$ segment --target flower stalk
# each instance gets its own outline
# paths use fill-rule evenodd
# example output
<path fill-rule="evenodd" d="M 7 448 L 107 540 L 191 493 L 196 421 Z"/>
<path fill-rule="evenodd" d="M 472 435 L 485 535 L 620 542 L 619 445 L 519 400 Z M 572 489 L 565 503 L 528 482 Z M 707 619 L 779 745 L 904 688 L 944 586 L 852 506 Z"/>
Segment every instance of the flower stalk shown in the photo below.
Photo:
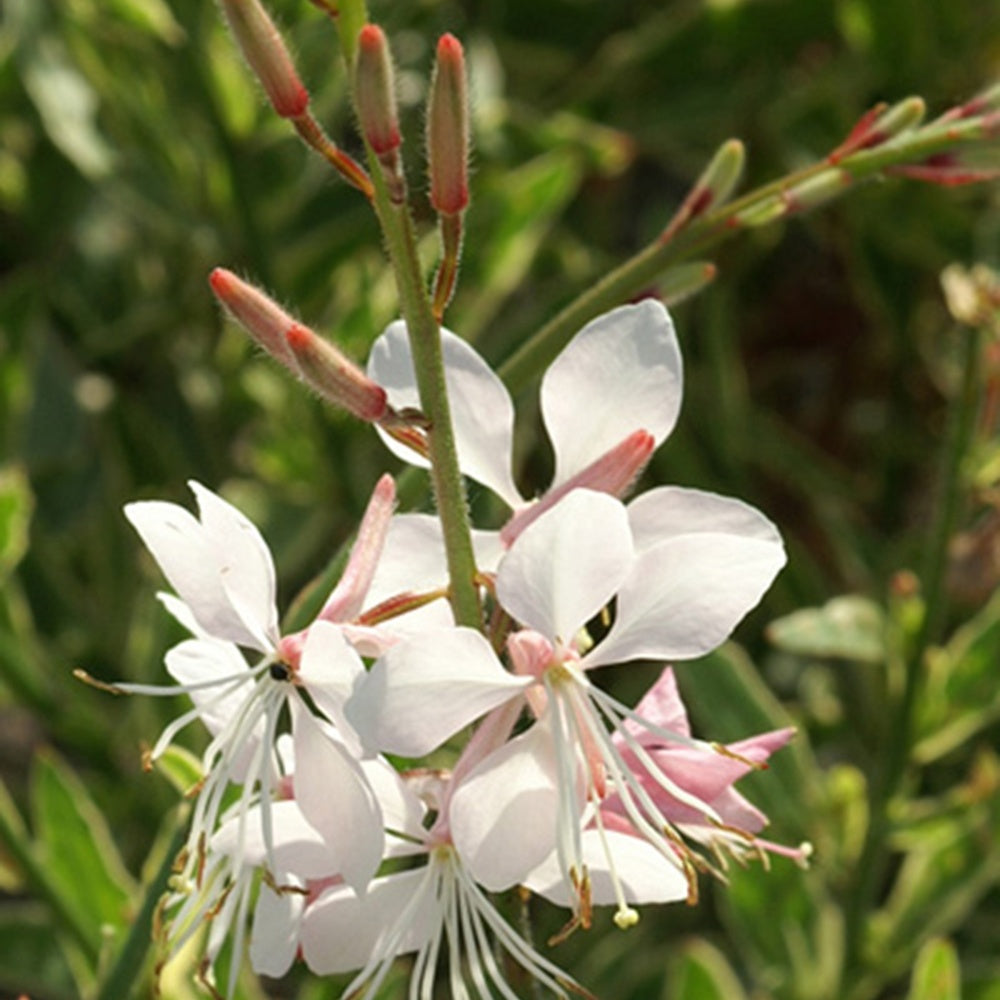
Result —
<path fill-rule="evenodd" d="M 580 327 L 596 316 L 668 277 L 675 265 L 709 252 L 752 225 L 763 225 L 821 205 L 864 182 L 884 177 L 892 168 L 923 163 L 930 158 L 994 139 L 1000 134 L 1000 117 L 990 101 L 974 101 L 967 104 L 979 113 L 955 118 L 943 117 L 920 128 L 907 130 L 880 144 L 857 150 L 831 163 L 829 157 L 758 188 L 729 203 L 699 215 L 667 242 L 657 239 L 595 283 L 538 330 L 498 370 L 508 386 L 515 393 L 545 367 Z"/>
<path fill-rule="evenodd" d="M 446 384 L 439 323 L 428 295 L 417 251 L 415 231 L 408 206 L 394 200 L 392 191 L 379 165 L 379 157 L 366 136 L 366 144 L 374 185 L 374 206 L 383 234 L 396 281 L 402 315 L 406 323 L 423 416 L 426 420 L 426 448 L 431 467 L 431 480 L 438 513 L 441 521 L 450 583 L 450 600 L 457 624 L 482 629 L 482 615 L 478 591 L 475 581 L 477 571 L 465 492 L 459 467 Z"/>

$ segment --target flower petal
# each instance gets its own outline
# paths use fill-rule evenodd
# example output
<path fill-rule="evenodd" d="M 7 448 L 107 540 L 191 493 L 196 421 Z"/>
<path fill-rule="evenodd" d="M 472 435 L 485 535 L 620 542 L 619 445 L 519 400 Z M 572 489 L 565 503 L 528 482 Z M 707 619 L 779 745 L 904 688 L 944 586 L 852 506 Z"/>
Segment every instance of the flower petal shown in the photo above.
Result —
<path fill-rule="evenodd" d="M 610 633 L 581 661 L 584 668 L 641 658 L 672 660 L 696 658 L 717 647 L 727 638 L 741 619 L 756 605 L 786 560 L 781 543 L 731 535 L 703 533 L 680 536 L 652 546 L 638 556 L 628 579 L 618 594 L 617 617 Z"/>
<path fill-rule="evenodd" d="M 604 831 L 603 838 L 597 829 L 588 829 L 582 833 L 582 853 L 591 883 L 591 901 L 596 905 L 611 905 L 617 903 L 608 855 L 613 859 L 614 872 L 619 880 L 627 902 L 635 904 L 672 902 L 685 899 L 688 894 L 688 882 L 678 863 L 671 861 L 644 839 L 613 830 Z M 557 854 L 554 850 L 525 880 L 526 887 L 563 907 L 574 907 L 575 898 L 562 873 Z"/>
<path fill-rule="evenodd" d="M 682 361 L 672 322 L 663 304 L 650 298 L 636 304 L 617 308 L 585 325 L 544 374 L 541 390 L 541 403 L 544 420 L 556 455 L 556 471 L 552 486 L 557 486 L 586 467 L 637 430 L 648 430 L 658 446 L 674 428 L 680 408 L 682 392 Z"/>
<path fill-rule="evenodd" d="M 517 678 L 503 668 L 486 639 L 471 628 L 454 628 L 419 634 L 392 647 L 376 662 L 345 707 L 346 715 L 368 746 L 409 757 L 423 757 L 464 726 L 516 695 L 533 682 L 531 678 Z"/>
<path fill-rule="evenodd" d="M 414 895 L 426 886 L 426 868 L 417 868 L 372 880 L 364 897 L 357 896 L 345 886 L 336 886 L 325 891 L 306 909 L 301 928 L 301 945 L 304 959 L 313 972 L 324 976 L 362 968 L 381 946 L 381 941 L 410 903 Z M 441 917 L 436 913 L 433 896 L 426 890 L 407 924 L 405 932 L 392 954 L 402 954 L 419 949 L 437 929 Z"/>
<path fill-rule="evenodd" d="M 337 728 L 345 739 L 353 737 L 354 733 L 343 712 L 343 706 L 365 674 L 364 666 L 358 654 L 347 643 L 339 627 L 329 622 L 316 621 L 308 629 L 298 671 L 298 678 L 317 706 Z"/>
<path fill-rule="evenodd" d="M 448 819 L 453 841 L 464 863 L 479 883 L 490 891 L 502 891 L 519 882 L 552 851 L 556 840 L 559 798 L 555 752 L 549 723 L 541 721 L 485 758 L 461 782 L 450 800 Z"/>
<path fill-rule="evenodd" d="M 259 531 L 238 509 L 194 480 L 188 482 L 197 499 L 202 524 L 229 601 L 251 633 L 258 639 L 257 648 L 265 650 L 274 647 L 279 639 L 275 571 L 270 551 Z"/>
<path fill-rule="evenodd" d="M 499 378 L 472 347 L 449 331 L 442 329 L 441 338 L 448 392 L 460 466 L 464 474 L 489 487 L 513 508 L 522 502 L 511 473 L 514 410 L 509 394 Z M 368 364 L 368 374 L 387 390 L 389 403 L 396 409 L 420 406 L 419 398 L 405 324 L 397 320 L 389 326 L 373 345 Z M 408 463 L 426 467 L 427 462 L 379 430 L 380 436 L 392 452 Z"/>
<path fill-rule="evenodd" d="M 245 660 L 234 644 L 214 639 L 188 639 L 169 649 L 165 657 L 167 672 L 181 685 L 203 684 L 215 680 L 246 674 L 245 683 L 226 695 L 220 696 L 222 689 L 236 683 L 199 688 L 188 693 L 198 710 L 202 721 L 212 735 L 217 735 L 245 704 L 250 691 L 249 685 L 255 683 Z"/>
<path fill-rule="evenodd" d="M 627 576 L 633 555 L 631 537 L 624 505 L 610 495 L 577 489 L 532 524 L 518 537 L 499 567 L 496 582 L 497 595 L 502 605 L 517 621 L 538 631 L 549 638 L 569 642 L 581 627 L 608 602 Z"/>
<path fill-rule="evenodd" d="M 777 528 L 755 508 L 741 501 L 708 492 L 677 487 L 661 487 L 647 491 L 628 504 L 628 514 L 636 550 L 640 552 L 661 541 L 686 534 L 719 533 L 771 542 L 780 546 L 782 542 Z"/>
<path fill-rule="evenodd" d="M 203 633 L 263 651 L 267 649 L 254 630 L 249 629 L 232 604 L 226 590 L 205 528 L 189 511 L 176 504 L 159 501 L 142 501 L 126 505 L 123 511 L 153 556 L 171 586 L 192 613 Z"/>
<path fill-rule="evenodd" d="M 295 798 L 308 822 L 319 832 L 337 859 L 337 868 L 348 885 L 361 894 L 381 862 L 385 840 L 381 812 L 373 792 L 357 760 L 326 731 L 298 698 L 290 698 L 289 704 L 291 708 L 296 769 L 294 780 Z"/>
<path fill-rule="evenodd" d="M 276 893 L 265 884 L 261 884 L 252 924 L 249 954 L 253 970 L 257 973 L 277 978 L 285 975 L 291 967 L 298 951 L 301 920 L 305 905 L 305 896 L 295 892 Z"/>

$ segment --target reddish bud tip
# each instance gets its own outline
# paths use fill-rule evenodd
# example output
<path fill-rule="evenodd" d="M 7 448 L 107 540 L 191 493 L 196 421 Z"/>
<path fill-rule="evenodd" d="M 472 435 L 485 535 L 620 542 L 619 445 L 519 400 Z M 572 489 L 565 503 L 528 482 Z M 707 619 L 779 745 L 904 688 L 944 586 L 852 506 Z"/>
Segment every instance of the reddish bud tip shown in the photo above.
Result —
<path fill-rule="evenodd" d="M 285 343 L 292 354 L 305 381 L 325 399 L 364 420 L 374 422 L 384 417 L 388 407 L 386 391 L 371 379 L 332 344 L 301 324 L 294 323 L 285 331 Z"/>
<path fill-rule="evenodd" d="M 281 35 L 265 10 L 257 0 L 221 0 L 221 5 L 228 24 L 248 64 L 262 85 L 275 111 L 282 117 L 296 118 L 304 114 L 309 102 L 309 95 L 298 75 Z"/>
<path fill-rule="evenodd" d="M 263 292 L 241 279 L 231 271 L 219 267 L 212 270 L 209 279 L 210 286 L 218 299 L 249 334 L 255 342 L 270 354 L 293 371 L 297 371 L 294 361 L 287 348 L 283 333 L 296 321 Z"/>
<path fill-rule="evenodd" d="M 427 143 L 431 190 L 431 202 L 438 212 L 450 215 L 460 213 L 467 207 L 469 199 L 467 172 L 469 141 L 468 103 L 464 52 L 460 43 L 453 35 L 446 34 L 439 40 L 428 108 Z"/>
<path fill-rule="evenodd" d="M 357 58 L 355 66 L 355 87 L 358 115 L 365 138 L 380 159 L 392 156 L 401 144 L 394 88 L 394 73 L 387 39 L 382 29 L 375 24 L 366 24 L 359 33 Z"/>

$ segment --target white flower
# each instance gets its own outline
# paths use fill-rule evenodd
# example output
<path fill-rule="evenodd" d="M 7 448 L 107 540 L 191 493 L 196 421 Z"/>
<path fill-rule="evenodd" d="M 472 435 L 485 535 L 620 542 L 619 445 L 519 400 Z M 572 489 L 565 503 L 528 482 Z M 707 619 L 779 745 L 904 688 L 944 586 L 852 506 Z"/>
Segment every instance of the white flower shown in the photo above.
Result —
<path fill-rule="evenodd" d="M 555 473 L 546 495 L 534 502 L 522 498 L 512 477 L 514 406 L 503 383 L 471 346 L 447 330 L 442 330 L 442 345 L 459 462 L 463 473 L 492 489 L 515 513 L 502 535 L 508 545 L 531 521 L 572 489 L 582 486 L 619 495 L 635 480 L 654 450 L 673 430 L 681 404 L 682 362 L 671 319 L 661 303 L 648 298 L 635 305 L 619 307 L 587 324 L 547 369 L 541 384 L 541 411 L 555 454 Z M 420 406 L 404 322 L 391 324 L 372 347 L 368 365 L 369 375 L 386 388 L 394 409 Z M 387 446 L 404 461 L 427 465 L 416 453 L 380 431 Z"/>
<path fill-rule="evenodd" d="M 628 718 L 667 741 L 711 751 L 709 746 L 646 721 L 599 690 L 586 675 L 595 667 L 637 658 L 688 659 L 715 649 L 759 599 L 784 562 L 784 550 L 774 526 L 749 506 L 724 498 L 675 488 L 650 492 L 627 508 L 609 495 L 577 489 L 531 524 L 513 544 L 497 570 L 496 593 L 503 608 L 526 629 L 513 635 L 508 645 L 515 673 L 506 671 L 486 641 L 474 633 L 456 629 L 448 636 L 423 635 L 395 647 L 378 660 L 344 709 L 365 740 L 383 750 L 414 756 L 425 754 L 480 715 L 523 697 L 539 721 L 527 731 L 482 756 L 451 801 L 451 832 L 471 871 L 490 890 L 517 873 L 537 867 L 549 854 L 552 828 L 564 878 L 576 899 L 577 917 L 585 923 L 591 902 L 618 902 L 620 923 L 631 922 L 625 869 L 648 861 L 646 850 L 615 837 L 604 837 L 607 877 L 600 885 L 590 878 L 594 851 L 583 831 L 601 800 L 614 795 L 632 824 L 671 866 L 639 895 L 664 899 L 694 895 L 691 855 L 628 763 L 637 759 L 661 789 L 711 821 L 722 822 L 715 809 L 665 775 L 623 722 Z M 606 636 L 593 645 L 582 629 L 614 600 L 615 618 Z"/>
<path fill-rule="evenodd" d="M 554 964 L 539 954 L 505 922 L 476 881 L 449 833 L 449 805 L 463 769 L 461 760 L 453 776 L 421 781 L 423 795 L 428 796 L 437 818 L 429 831 L 418 822 L 409 824 L 410 854 L 427 857 L 424 865 L 377 877 L 362 898 L 341 885 L 331 884 L 307 901 L 299 922 L 299 942 L 305 962 L 317 973 L 327 975 L 361 969 L 344 990 L 344 995 L 369 1000 L 376 996 L 396 956 L 415 952 L 408 995 L 413 1000 L 430 1000 L 434 996 L 440 958 L 447 956 L 445 964 L 449 995 L 456 1000 L 474 995 L 482 997 L 500 996 L 512 1000 L 517 996 L 505 979 L 500 956 L 515 963 L 553 995 L 566 1000 L 570 993 L 590 995 Z"/>
<path fill-rule="evenodd" d="M 289 709 L 295 757 L 299 765 L 295 798 L 305 818 L 338 853 L 340 875 L 356 891 L 363 891 L 382 859 L 384 836 L 381 811 L 359 760 L 361 744 L 343 715 L 343 703 L 365 670 L 360 658 L 344 637 L 370 643 L 374 630 L 345 624 L 360 611 L 382 550 L 394 503 L 393 481 L 387 476 L 376 487 L 345 572 L 315 621 L 305 631 L 281 637 L 275 601 L 275 574 L 270 552 L 256 528 L 237 509 L 198 483 L 190 483 L 198 501 L 199 517 L 174 504 L 154 501 L 129 504 L 126 513 L 178 595 L 160 595 L 164 605 L 195 635 L 167 652 L 166 667 L 178 684 L 164 687 L 122 683 L 111 686 L 116 692 L 191 696 L 194 706 L 165 728 L 149 755 L 155 761 L 184 726 L 199 718 L 213 736 L 202 757 L 203 780 L 195 802 L 182 872 L 175 879 L 175 904 L 187 893 L 191 898 L 180 906 L 173 923 L 171 948 L 178 947 L 202 918 L 214 916 L 207 957 L 213 959 L 231 922 L 242 926 L 246 907 L 246 868 L 231 859 L 243 857 L 240 849 L 205 856 L 219 824 L 228 824 L 240 839 L 254 835 L 247 819 L 259 806 L 263 839 L 269 853 L 275 849 L 271 797 L 287 774 L 275 749 L 285 707 Z M 324 725 L 303 697 L 303 692 L 333 725 Z M 256 664 L 248 665 L 241 648 L 259 654 Z M 229 805 L 231 784 L 241 785 L 235 804 Z"/>

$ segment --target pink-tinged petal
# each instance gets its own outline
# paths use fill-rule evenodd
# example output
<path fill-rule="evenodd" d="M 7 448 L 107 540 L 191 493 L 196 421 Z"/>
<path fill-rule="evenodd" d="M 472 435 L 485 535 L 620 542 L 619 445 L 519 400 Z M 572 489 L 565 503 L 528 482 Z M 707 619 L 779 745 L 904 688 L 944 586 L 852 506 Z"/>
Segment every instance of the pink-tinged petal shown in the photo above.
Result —
<path fill-rule="evenodd" d="M 485 759 L 467 775 L 452 795 L 447 815 L 453 841 L 465 865 L 480 884 L 490 891 L 502 891 L 518 883 L 552 851 L 556 842 L 559 802 L 557 767 L 551 727 L 543 720 L 506 744 Z"/>
<path fill-rule="evenodd" d="M 652 434 L 656 445 L 663 441 L 676 424 L 682 397 L 682 361 L 672 322 L 663 304 L 649 298 L 637 304 L 620 307 L 586 324 L 548 369 L 543 379 L 541 391 L 542 413 L 556 456 L 555 488 L 591 464 L 639 429 Z"/>
<path fill-rule="evenodd" d="M 296 767 L 294 780 L 295 798 L 305 818 L 322 836 L 337 860 L 337 868 L 349 886 L 361 894 L 374 874 L 381 860 L 385 840 L 381 812 L 373 792 L 357 760 L 321 726 L 298 698 L 290 699 Z"/>
<path fill-rule="evenodd" d="M 517 678 L 504 669 L 485 637 L 470 628 L 456 628 L 424 633 L 393 646 L 376 662 L 345 707 L 347 717 L 368 746 L 407 757 L 423 757 L 467 724 L 515 696 L 533 682 L 530 678 Z"/>
<path fill-rule="evenodd" d="M 688 882 L 678 862 L 666 857 L 646 840 L 613 830 L 606 830 L 603 838 L 597 829 L 588 829 L 582 833 L 582 855 L 591 883 L 591 900 L 594 905 L 615 905 L 618 901 L 608 859 L 610 853 L 615 873 L 628 903 L 637 904 L 674 902 L 686 899 L 688 894 Z M 575 896 L 562 873 L 557 854 L 554 850 L 524 881 L 527 888 L 558 905 L 571 908 L 575 905 Z"/>
<path fill-rule="evenodd" d="M 662 541 L 687 534 L 718 533 L 768 542 L 781 546 L 782 542 L 777 528 L 755 508 L 738 500 L 703 491 L 677 487 L 661 487 L 644 492 L 627 506 L 636 551 L 640 552 Z"/>
<path fill-rule="evenodd" d="M 248 629 L 258 639 L 257 648 L 266 650 L 274 647 L 279 637 L 275 572 L 271 554 L 260 532 L 238 509 L 195 481 L 190 481 L 189 485 L 196 497 L 211 555 L 219 569 L 224 590 L 232 606 Z"/>
<path fill-rule="evenodd" d="M 298 679 L 316 705 L 337 728 L 346 740 L 353 736 L 353 729 L 344 717 L 343 706 L 365 674 L 364 666 L 357 652 L 348 645 L 339 627 L 325 621 L 318 621 L 309 626 L 298 670 Z"/>
<path fill-rule="evenodd" d="M 637 430 L 588 466 L 548 492 L 536 502 L 520 508 L 504 525 L 501 534 L 502 543 L 509 547 L 526 528 L 549 509 L 555 506 L 570 492 L 576 489 L 588 489 L 620 497 L 625 493 L 644 468 L 652 454 L 654 447 L 654 438 L 644 430 Z"/>
<path fill-rule="evenodd" d="M 171 648 L 164 657 L 167 672 L 181 685 L 200 684 L 246 674 L 245 682 L 230 693 L 220 697 L 223 690 L 236 683 L 214 685 L 192 691 L 189 696 L 199 711 L 202 721 L 212 735 L 218 734 L 240 709 L 248 697 L 253 683 L 247 663 L 235 645 L 215 639 L 188 639 Z"/>
<path fill-rule="evenodd" d="M 205 528 L 190 512 L 176 504 L 158 501 L 142 501 L 125 505 L 125 514 L 158 564 L 173 589 L 190 610 L 203 633 L 264 651 L 269 647 L 262 644 L 256 632 L 248 627 L 234 608 L 226 591 Z"/>
<path fill-rule="evenodd" d="M 609 634 L 584 658 L 582 665 L 587 668 L 640 658 L 672 660 L 696 658 L 719 646 L 748 612 L 756 605 L 786 560 L 780 543 L 724 534 L 705 533 L 680 536 L 652 546 L 638 556 L 626 584 L 618 591 L 617 618 Z"/>
<path fill-rule="evenodd" d="M 317 618 L 335 622 L 342 622 L 353 618 L 361 611 L 380 559 L 388 532 L 395 502 L 395 482 L 387 473 L 377 483 L 365 512 L 344 572 Z"/>
<path fill-rule="evenodd" d="M 673 669 L 666 667 L 635 708 L 635 712 L 645 720 L 660 729 L 690 737 L 691 731 L 686 709 L 681 699 Z M 640 724 L 627 717 L 623 725 L 642 745 L 654 745 L 662 743 L 661 739 Z M 621 742 L 619 737 L 615 742 Z"/>
<path fill-rule="evenodd" d="M 517 621 L 553 639 L 570 642 L 581 627 L 609 601 L 627 577 L 633 556 L 631 537 L 625 508 L 618 500 L 605 494 L 578 489 L 528 527 L 511 548 L 497 570 L 496 588 L 499 602 Z"/>
<path fill-rule="evenodd" d="M 514 410 L 509 394 L 499 378 L 471 346 L 447 330 L 441 330 L 446 378 L 459 462 L 463 473 L 490 488 L 512 507 L 522 502 L 512 478 L 511 468 Z M 368 374 L 387 390 L 390 404 L 397 410 L 408 407 L 419 408 L 419 399 L 405 325 L 401 320 L 391 324 L 373 346 L 368 363 Z M 405 461 L 425 467 L 427 462 L 379 430 L 380 436 L 392 452 Z"/>
<path fill-rule="evenodd" d="M 256 973 L 278 978 L 284 976 L 292 966 L 298 950 L 301 921 L 306 901 L 302 894 L 295 892 L 276 893 L 266 885 L 261 884 L 252 924 L 249 954 L 252 968 Z"/>
<path fill-rule="evenodd" d="M 418 868 L 374 879 L 364 896 L 359 897 L 346 887 L 338 886 L 328 889 L 307 907 L 302 923 L 300 940 L 304 959 L 311 970 L 320 975 L 329 975 L 351 971 L 365 966 L 376 951 L 383 949 L 385 936 L 412 903 L 417 892 L 420 896 L 402 936 L 391 953 L 397 955 L 417 950 L 425 944 L 440 922 L 432 893 L 426 891 L 426 868 Z"/>

